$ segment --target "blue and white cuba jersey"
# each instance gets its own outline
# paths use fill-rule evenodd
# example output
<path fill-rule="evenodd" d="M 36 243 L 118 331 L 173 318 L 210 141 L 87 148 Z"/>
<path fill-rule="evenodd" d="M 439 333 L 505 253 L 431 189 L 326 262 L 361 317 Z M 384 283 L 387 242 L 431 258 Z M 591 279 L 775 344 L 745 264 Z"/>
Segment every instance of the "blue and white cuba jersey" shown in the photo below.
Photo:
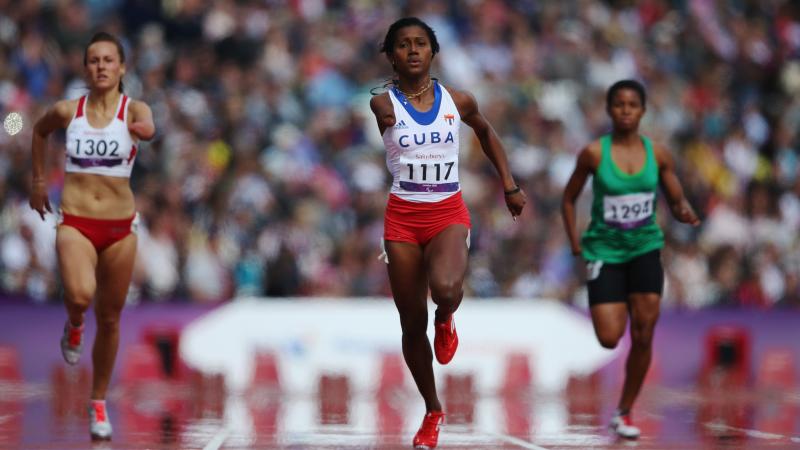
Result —
<path fill-rule="evenodd" d="M 396 122 L 394 126 L 384 131 L 383 140 L 386 150 L 386 160 L 388 169 L 393 177 L 393 184 L 390 192 L 404 200 L 415 202 L 439 202 L 459 192 L 460 188 L 458 167 L 460 115 L 448 91 L 434 80 L 433 90 L 435 98 L 431 109 L 423 113 L 416 110 L 395 86 L 388 91 L 393 106 Z"/>

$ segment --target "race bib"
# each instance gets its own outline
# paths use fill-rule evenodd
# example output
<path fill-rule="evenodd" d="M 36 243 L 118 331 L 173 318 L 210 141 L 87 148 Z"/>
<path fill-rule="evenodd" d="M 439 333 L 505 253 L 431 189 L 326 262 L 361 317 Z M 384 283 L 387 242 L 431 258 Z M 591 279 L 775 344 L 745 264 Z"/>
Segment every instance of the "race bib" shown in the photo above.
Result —
<path fill-rule="evenodd" d="M 399 183 L 401 188 L 406 191 L 417 192 L 455 192 L 459 190 L 458 173 L 457 163 L 454 159 L 450 161 L 432 161 L 430 162 L 404 161 L 400 174 L 400 179 Z"/>
<path fill-rule="evenodd" d="M 644 225 L 648 223 L 653 213 L 655 192 L 649 192 L 647 193 L 638 193 L 615 196 L 604 196 L 603 200 L 604 218 L 605 223 L 612 226 L 623 229 L 633 229 Z"/>

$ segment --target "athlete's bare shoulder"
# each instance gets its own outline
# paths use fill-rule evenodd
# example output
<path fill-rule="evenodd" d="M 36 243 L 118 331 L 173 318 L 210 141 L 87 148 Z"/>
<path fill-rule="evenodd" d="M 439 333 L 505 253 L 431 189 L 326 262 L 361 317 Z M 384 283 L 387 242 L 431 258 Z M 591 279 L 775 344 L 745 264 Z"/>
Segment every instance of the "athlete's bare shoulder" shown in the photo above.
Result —
<path fill-rule="evenodd" d="M 582 149 L 578 157 L 578 163 L 583 165 L 592 170 L 596 170 L 599 165 L 601 158 L 601 144 L 599 139 L 597 139 L 588 144 L 587 146 Z"/>
<path fill-rule="evenodd" d="M 473 94 L 468 91 L 460 89 L 455 88 L 451 86 L 446 85 L 442 85 L 449 93 L 455 104 L 459 110 L 470 110 L 476 108 L 477 102 Z"/>
<path fill-rule="evenodd" d="M 596 139 L 588 144 L 585 148 L 587 151 L 599 157 L 601 153 L 601 148 L 602 148 L 601 144 L 600 139 Z"/>
<path fill-rule="evenodd" d="M 446 85 L 440 82 L 440 86 L 446 89 L 454 99 L 456 98 L 463 99 L 465 96 L 472 97 L 471 93 L 465 90 L 457 88 L 451 85 Z"/>
<path fill-rule="evenodd" d="M 130 99 L 129 112 L 133 113 L 133 118 L 139 118 L 143 116 L 152 116 L 152 112 L 149 106 L 145 102 L 138 100 Z"/>
<path fill-rule="evenodd" d="M 446 86 L 442 85 L 449 93 L 463 121 L 474 129 L 478 127 L 482 128 L 481 122 L 486 122 L 479 111 L 479 110 L 477 101 L 473 94 L 468 91 L 454 88 L 450 86 Z"/>
<path fill-rule="evenodd" d="M 54 103 L 37 122 L 35 127 L 37 132 L 47 134 L 59 128 L 67 128 L 75 113 L 77 108 L 78 100 L 74 100 L 61 100 Z"/>
<path fill-rule="evenodd" d="M 374 96 L 370 99 L 370 106 L 373 112 L 378 118 L 380 113 L 384 113 L 388 111 L 393 112 L 393 108 L 391 102 L 388 91 Z"/>
<path fill-rule="evenodd" d="M 77 109 L 79 99 L 66 99 L 58 101 L 54 104 L 52 109 L 57 115 L 60 118 L 68 121 L 71 120 Z"/>
<path fill-rule="evenodd" d="M 654 142 L 653 141 L 652 146 L 655 158 L 659 166 L 660 167 L 666 165 L 672 165 L 673 157 L 669 149 L 665 146 L 660 143 Z"/>
<path fill-rule="evenodd" d="M 392 103 L 388 92 L 387 92 L 373 96 L 370 100 L 370 107 L 375 116 L 379 126 L 380 132 L 383 133 L 385 129 L 389 128 L 395 125 L 396 119 Z"/>

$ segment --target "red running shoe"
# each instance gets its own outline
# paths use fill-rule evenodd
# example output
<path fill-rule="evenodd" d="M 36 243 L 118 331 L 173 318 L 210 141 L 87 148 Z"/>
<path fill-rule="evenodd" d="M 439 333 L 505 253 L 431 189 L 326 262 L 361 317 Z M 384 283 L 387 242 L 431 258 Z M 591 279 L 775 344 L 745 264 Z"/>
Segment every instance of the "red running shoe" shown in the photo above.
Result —
<path fill-rule="evenodd" d="M 413 446 L 417 449 L 432 449 L 437 446 L 440 426 L 444 419 L 444 413 L 440 411 L 433 411 L 426 414 L 420 427 L 413 440 Z"/>
<path fill-rule="evenodd" d="M 82 324 L 78 327 L 74 327 L 70 322 L 68 318 L 64 327 L 63 334 L 60 343 L 63 357 L 66 362 L 71 365 L 74 365 L 78 363 L 82 350 L 84 325 Z"/>
<path fill-rule="evenodd" d="M 458 347 L 458 338 L 454 322 L 453 313 L 443 322 L 435 321 L 434 351 L 438 362 L 443 365 L 449 363 L 452 359 Z"/>
<path fill-rule="evenodd" d="M 90 430 L 90 434 L 93 441 L 102 440 L 111 440 L 112 432 L 112 427 L 109 420 L 107 412 L 105 400 L 91 400 L 89 406 Z"/>

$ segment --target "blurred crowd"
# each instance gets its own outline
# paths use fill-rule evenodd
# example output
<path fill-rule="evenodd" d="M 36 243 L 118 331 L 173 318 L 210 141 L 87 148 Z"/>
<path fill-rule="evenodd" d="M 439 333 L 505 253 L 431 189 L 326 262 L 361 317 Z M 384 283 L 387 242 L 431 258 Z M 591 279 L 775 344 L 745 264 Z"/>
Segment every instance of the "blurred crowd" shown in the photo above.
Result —
<path fill-rule="evenodd" d="M 43 221 L 28 206 L 32 125 L 54 101 L 84 95 L 83 50 L 92 32 L 102 29 L 122 37 L 127 55 L 126 93 L 152 106 L 158 136 L 141 146 L 132 182 L 140 215 L 139 252 L 129 302 L 183 301 L 218 302 L 237 296 L 389 296 L 385 264 L 379 259 L 383 212 L 391 180 L 369 100 L 393 75 L 379 48 L 389 24 L 401 16 L 416 15 L 433 27 L 442 47 L 432 70 L 445 85 L 470 91 L 502 139 L 516 178 L 528 193 L 529 204 L 520 220 L 513 222 L 504 204 L 501 183 L 468 127 L 462 128 L 461 181 L 474 224 L 466 296 L 550 298 L 585 305 L 581 261 L 572 258 L 560 220 L 560 196 L 580 148 L 610 129 L 604 106 L 606 88 L 621 78 L 637 78 L 645 84 L 649 97 L 641 131 L 672 150 L 687 196 L 704 219 L 697 229 L 675 222 L 663 204 L 657 214 L 667 237 L 665 307 L 691 309 L 720 305 L 800 308 L 800 159 L 800 5 L 789 0 L 500 1 L 252 0 L 0 0 L 0 118 L 14 111 L 23 115 L 24 127 L 16 136 L 0 130 L 0 293 L 57 302 L 60 290 L 54 246 L 54 216 Z M 63 178 L 64 134 L 51 136 L 46 163 L 51 202 L 57 207 Z M 590 183 L 579 202 L 581 228 L 588 222 Z"/>

